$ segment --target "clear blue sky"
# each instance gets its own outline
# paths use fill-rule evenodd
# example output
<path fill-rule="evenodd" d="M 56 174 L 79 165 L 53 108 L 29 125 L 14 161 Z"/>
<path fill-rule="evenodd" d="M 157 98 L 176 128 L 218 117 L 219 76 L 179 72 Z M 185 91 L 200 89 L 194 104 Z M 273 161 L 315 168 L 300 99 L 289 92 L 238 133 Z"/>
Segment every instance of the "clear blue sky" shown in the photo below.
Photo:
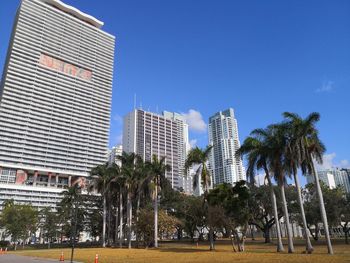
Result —
<path fill-rule="evenodd" d="M 350 0 L 321 0 L 269 1 L 253 0 L 202 1 L 176 0 L 171 1 L 157 0 L 121 1 L 109 0 L 66 0 L 64 1 L 105 22 L 104 30 L 116 36 L 116 46 L 110 145 L 119 142 L 122 129 L 121 117 L 133 108 L 133 96 L 137 94 L 138 105 L 142 102 L 143 108 L 153 111 L 167 110 L 188 113 L 190 109 L 200 112 L 206 123 L 209 116 L 218 111 L 230 107 L 234 108 L 238 121 L 241 142 L 253 128 L 262 127 L 280 120 L 282 111 L 294 111 L 304 116 L 313 111 L 321 112 L 321 120 L 319 124 L 320 135 L 327 148 L 326 163 L 348 166 L 350 158 Z M 0 2 L 0 69 L 2 69 L 18 0 Z M 192 118 L 191 139 L 196 140 L 199 146 L 206 146 L 207 136 L 198 114 L 189 114 Z"/>

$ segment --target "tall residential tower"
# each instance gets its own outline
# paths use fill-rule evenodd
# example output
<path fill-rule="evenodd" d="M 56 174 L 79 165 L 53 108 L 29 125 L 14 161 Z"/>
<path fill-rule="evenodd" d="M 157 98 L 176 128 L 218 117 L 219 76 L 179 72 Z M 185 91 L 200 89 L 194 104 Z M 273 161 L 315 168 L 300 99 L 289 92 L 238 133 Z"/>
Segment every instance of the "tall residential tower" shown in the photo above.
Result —
<path fill-rule="evenodd" d="M 209 165 L 211 172 L 214 186 L 225 182 L 228 183 L 233 184 L 238 181 L 242 180 L 246 180 L 241 158 L 236 158 L 235 153 L 240 146 L 237 121 L 234 115 L 234 110 L 231 108 L 224 111 L 220 111 L 209 118 L 208 132 L 209 142 L 213 147 L 209 160 Z"/>
<path fill-rule="evenodd" d="M 123 151 L 130 153 L 131 152 L 137 153 L 139 155 L 146 161 L 150 161 L 155 154 L 158 158 L 165 157 L 166 159 L 166 164 L 171 165 L 171 171 L 166 172 L 166 178 L 170 181 L 173 188 L 179 190 L 183 188 L 184 182 L 183 182 L 185 170 L 184 169 L 185 160 L 189 149 L 188 136 L 188 127 L 181 115 L 175 113 L 165 112 L 161 115 L 139 109 L 135 109 L 124 117 L 123 144 Z"/>
<path fill-rule="evenodd" d="M 0 90 L 0 202 L 13 197 L 17 202 L 30 202 L 37 207 L 55 204 L 58 191 L 76 182 L 82 183 L 92 167 L 105 162 L 108 144 L 113 71 L 115 37 L 101 30 L 104 23 L 58 0 L 23 0 L 17 12 L 5 64 Z M 55 198 L 50 198 L 51 193 Z"/>

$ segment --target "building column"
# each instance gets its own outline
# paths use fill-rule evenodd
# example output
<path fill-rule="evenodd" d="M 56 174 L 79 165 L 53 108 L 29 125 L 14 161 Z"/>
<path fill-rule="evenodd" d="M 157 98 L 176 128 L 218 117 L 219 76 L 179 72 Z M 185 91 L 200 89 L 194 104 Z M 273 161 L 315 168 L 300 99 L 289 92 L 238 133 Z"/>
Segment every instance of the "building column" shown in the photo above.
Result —
<path fill-rule="evenodd" d="M 36 186 L 38 174 L 39 174 L 38 171 L 35 171 L 34 174 L 33 186 Z"/>
<path fill-rule="evenodd" d="M 52 186 L 51 185 L 51 183 L 52 173 L 48 173 L 48 187 Z"/>
<path fill-rule="evenodd" d="M 59 176 L 60 175 L 56 174 L 56 187 L 55 185 L 56 189 L 58 186 L 58 182 Z"/>
<path fill-rule="evenodd" d="M 69 176 L 68 179 L 68 187 L 71 187 L 71 182 L 72 176 Z"/>

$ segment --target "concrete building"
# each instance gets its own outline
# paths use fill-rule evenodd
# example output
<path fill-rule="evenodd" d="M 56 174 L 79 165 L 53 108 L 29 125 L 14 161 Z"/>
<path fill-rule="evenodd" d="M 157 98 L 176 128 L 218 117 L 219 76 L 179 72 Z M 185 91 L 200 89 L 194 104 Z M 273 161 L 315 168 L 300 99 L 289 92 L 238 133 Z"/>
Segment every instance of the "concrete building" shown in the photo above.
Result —
<path fill-rule="evenodd" d="M 331 189 L 333 189 L 337 187 L 337 186 L 341 186 L 347 193 L 350 193 L 350 182 L 348 169 L 333 168 L 331 169 L 317 171 L 319 177 L 321 181 Z M 306 175 L 307 183 L 314 183 L 314 177 L 311 175 Z"/>
<path fill-rule="evenodd" d="M 110 149 L 108 156 L 108 161 L 110 164 L 114 163 L 119 165 L 120 167 L 121 165 L 121 161 L 117 158 L 120 156 L 122 156 L 123 150 L 123 149 L 122 145 L 117 145 Z"/>
<path fill-rule="evenodd" d="M 18 8 L 7 54 L 0 90 L 0 202 L 12 198 L 19 202 L 37 204 L 32 200 L 37 199 L 44 204 L 50 206 L 57 201 L 56 193 L 75 183 L 84 184 L 84 178 L 88 175 L 91 168 L 106 161 L 106 155 L 108 147 L 115 37 L 102 30 L 103 22 L 57 0 L 23 0 Z"/>
<path fill-rule="evenodd" d="M 187 153 L 189 148 L 188 141 L 188 127 L 181 115 L 175 113 L 165 112 L 161 115 L 139 109 L 135 109 L 124 117 L 123 144 L 123 150 L 128 153 L 133 152 L 138 154 L 146 161 L 150 161 L 155 154 L 158 158 L 166 157 L 166 164 L 171 165 L 171 171 L 167 172 L 166 175 L 167 179 L 171 182 L 172 187 L 177 190 L 183 190 L 183 178 L 185 174 L 184 165 Z"/>
<path fill-rule="evenodd" d="M 209 142 L 213 147 L 209 160 L 209 166 L 212 176 L 214 186 L 225 182 L 228 183 L 233 184 L 238 181 L 242 180 L 246 180 L 246 177 L 241 158 L 236 158 L 235 153 L 240 146 L 237 121 L 234 115 L 234 110 L 230 108 L 226 110 L 218 112 L 209 118 L 208 132 Z"/>

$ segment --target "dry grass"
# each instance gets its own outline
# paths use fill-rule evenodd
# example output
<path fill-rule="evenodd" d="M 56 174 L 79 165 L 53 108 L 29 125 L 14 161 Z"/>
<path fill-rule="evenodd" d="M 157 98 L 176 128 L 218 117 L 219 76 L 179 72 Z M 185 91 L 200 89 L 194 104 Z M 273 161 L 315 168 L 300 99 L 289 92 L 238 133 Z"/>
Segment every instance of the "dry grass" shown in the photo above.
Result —
<path fill-rule="evenodd" d="M 297 242 L 295 254 L 279 253 L 275 253 L 275 246 L 270 244 L 265 244 L 261 241 L 247 242 L 246 252 L 242 253 L 236 253 L 232 252 L 232 248 L 228 242 L 218 242 L 215 252 L 208 251 L 208 245 L 202 244 L 197 248 L 195 244 L 189 243 L 176 243 L 174 242 L 162 243 L 160 249 L 137 249 L 99 248 L 75 249 L 75 260 L 87 263 L 94 263 L 95 253 L 99 254 L 99 263 L 129 262 L 133 263 L 150 262 L 154 263 L 161 262 L 173 263 L 188 262 L 208 263 L 219 262 L 257 262 L 261 263 L 268 262 L 306 262 L 313 263 L 332 262 L 337 263 L 346 262 L 350 263 L 350 245 L 341 244 L 341 241 L 335 242 L 334 247 L 335 254 L 332 256 L 327 255 L 327 250 L 324 244 L 315 245 L 315 252 L 311 255 L 303 254 L 304 247 L 300 241 Z M 62 250 L 63 251 L 67 262 L 71 253 L 69 249 L 52 249 L 50 250 L 34 250 L 18 251 L 13 253 L 21 255 L 58 259 Z"/>

